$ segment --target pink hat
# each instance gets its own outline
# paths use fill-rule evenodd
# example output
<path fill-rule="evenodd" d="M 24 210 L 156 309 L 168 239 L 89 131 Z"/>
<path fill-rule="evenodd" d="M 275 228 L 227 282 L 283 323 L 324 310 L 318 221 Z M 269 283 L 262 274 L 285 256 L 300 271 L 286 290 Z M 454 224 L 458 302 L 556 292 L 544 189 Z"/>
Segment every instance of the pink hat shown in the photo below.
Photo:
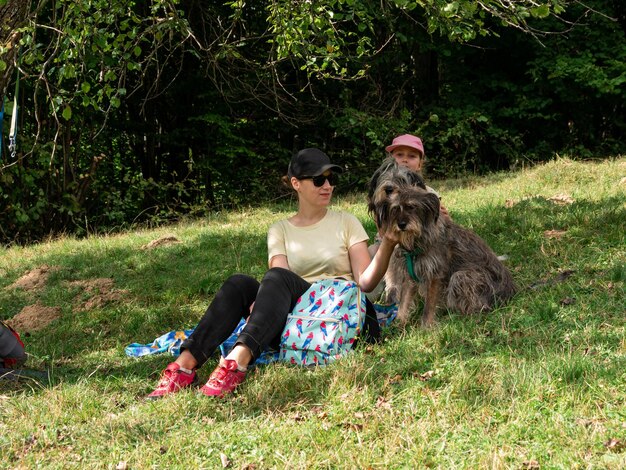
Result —
<path fill-rule="evenodd" d="M 392 144 L 386 147 L 386 152 L 392 152 L 396 148 L 402 146 L 406 146 L 420 151 L 421 154 L 424 155 L 424 149 L 423 144 L 420 138 L 409 134 L 405 134 L 397 137 L 393 139 Z"/>

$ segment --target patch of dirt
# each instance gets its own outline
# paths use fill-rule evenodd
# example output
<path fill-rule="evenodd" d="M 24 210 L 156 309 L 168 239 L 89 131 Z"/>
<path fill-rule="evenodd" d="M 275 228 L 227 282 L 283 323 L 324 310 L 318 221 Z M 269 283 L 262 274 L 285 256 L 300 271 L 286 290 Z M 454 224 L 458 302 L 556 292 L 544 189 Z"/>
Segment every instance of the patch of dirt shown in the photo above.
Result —
<path fill-rule="evenodd" d="M 43 265 L 26 273 L 12 284 L 6 287 L 6 289 L 13 289 L 20 288 L 26 290 L 35 290 L 44 287 L 50 274 L 51 273 L 60 269 L 58 266 L 53 266 Z"/>
<path fill-rule="evenodd" d="M 141 246 L 141 250 L 148 250 L 163 246 L 168 246 L 174 244 L 182 243 L 178 238 L 172 235 L 168 235 L 152 241 L 147 244 Z"/>
<path fill-rule="evenodd" d="M 547 199 L 557 205 L 567 205 L 572 204 L 576 201 L 568 194 L 557 194 Z"/>
<path fill-rule="evenodd" d="M 25 307 L 15 316 L 5 322 L 20 333 L 37 331 L 45 328 L 48 324 L 61 317 L 61 307 L 46 307 L 37 302 L 36 304 Z"/>
<path fill-rule="evenodd" d="M 528 287 L 531 289 L 536 289 L 543 286 L 550 285 L 563 282 L 573 275 L 577 271 L 571 270 L 565 270 L 558 273 L 554 278 L 550 279 L 546 279 L 535 282 Z"/>
<path fill-rule="evenodd" d="M 80 280 L 68 282 L 70 287 L 79 287 L 84 291 L 77 295 L 74 300 L 75 305 L 73 309 L 74 312 L 89 310 L 100 307 L 110 302 L 121 300 L 128 291 L 114 288 L 114 280 L 110 278 L 98 278 L 89 280 Z"/>
<path fill-rule="evenodd" d="M 557 194 L 551 197 L 547 198 L 543 196 L 524 197 L 519 200 L 507 199 L 503 205 L 507 208 L 511 208 L 524 201 L 530 200 L 534 198 L 538 198 L 546 200 L 554 204 L 559 205 L 567 205 L 572 204 L 576 201 L 568 194 L 563 193 L 561 194 Z"/>
<path fill-rule="evenodd" d="M 563 237 L 567 232 L 568 231 L 560 230 L 547 230 L 545 231 L 544 232 L 544 237 L 549 238 L 559 239 Z"/>

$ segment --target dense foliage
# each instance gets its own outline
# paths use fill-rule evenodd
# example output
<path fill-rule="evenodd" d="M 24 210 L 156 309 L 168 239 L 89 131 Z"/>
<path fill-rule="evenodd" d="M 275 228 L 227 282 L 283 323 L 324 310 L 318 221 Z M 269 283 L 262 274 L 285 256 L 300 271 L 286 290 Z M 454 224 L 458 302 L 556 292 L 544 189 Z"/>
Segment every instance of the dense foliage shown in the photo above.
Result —
<path fill-rule="evenodd" d="M 584 4 L 567 0 L 530 1 L 406 0 L 383 1 L 329 0 L 317 2 L 268 1 L 132 0 L 0 0 L 0 13 L 14 25 L 0 30 L 0 91 L 12 99 L 17 64 L 20 71 L 18 154 L 11 159 L 4 138 L 0 168 L 0 242 L 27 242 L 61 230 L 77 233 L 118 228 L 139 221 L 159 222 L 186 214 L 198 214 L 228 205 L 268 200 L 280 194 L 278 181 L 294 148 L 317 145 L 350 168 L 343 189 L 361 188 L 384 154 L 384 146 L 397 133 L 410 132 L 423 136 L 431 175 L 483 172 L 550 158 L 558 151 L 575 156 L 601 156 L 624 152 L 624 107 L 626 92 L 626 8 L 617 0 L 593 0 Z M 4 136 L 12 110 L 8 101 Z"/>

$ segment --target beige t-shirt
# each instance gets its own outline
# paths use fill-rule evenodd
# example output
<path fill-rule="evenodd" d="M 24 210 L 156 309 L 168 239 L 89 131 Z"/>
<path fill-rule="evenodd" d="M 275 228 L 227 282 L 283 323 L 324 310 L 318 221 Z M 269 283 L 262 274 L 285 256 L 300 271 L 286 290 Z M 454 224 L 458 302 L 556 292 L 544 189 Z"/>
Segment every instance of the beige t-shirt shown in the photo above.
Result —
<path fill-rule="evenodd" d="M 369 239 L 365 230 L 356 217 L 346 212 L 328 210 L 323 219 L 312 225 L 305 227 L 296 227 L 287 220 L 282 220 L 275 223 L 268 230 L 268 261 L 278 255 L 286 255 L 290 269 L 309 282 L 324 279 L 341 277 L 346 279 L 353 280 L 348 250 L 352 245 Z"/>

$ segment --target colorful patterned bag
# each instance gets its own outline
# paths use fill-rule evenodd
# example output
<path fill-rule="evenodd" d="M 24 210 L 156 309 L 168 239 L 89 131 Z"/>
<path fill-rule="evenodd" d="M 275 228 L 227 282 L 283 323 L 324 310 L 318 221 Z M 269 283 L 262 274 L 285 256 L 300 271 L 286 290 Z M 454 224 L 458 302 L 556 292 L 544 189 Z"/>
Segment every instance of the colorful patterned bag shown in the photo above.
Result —
<path fill-rule="evenodd" d="M 314 283 L 298 300 L 292 312 L 288 317 L 281 341 L 279 359 L 290 363 L 304 366 L 325 365 L 347 354 L 351 349 L 363 326 L 366 310 L 366 299 L 354 281 L 335 279 L 326 279 Z"/>

